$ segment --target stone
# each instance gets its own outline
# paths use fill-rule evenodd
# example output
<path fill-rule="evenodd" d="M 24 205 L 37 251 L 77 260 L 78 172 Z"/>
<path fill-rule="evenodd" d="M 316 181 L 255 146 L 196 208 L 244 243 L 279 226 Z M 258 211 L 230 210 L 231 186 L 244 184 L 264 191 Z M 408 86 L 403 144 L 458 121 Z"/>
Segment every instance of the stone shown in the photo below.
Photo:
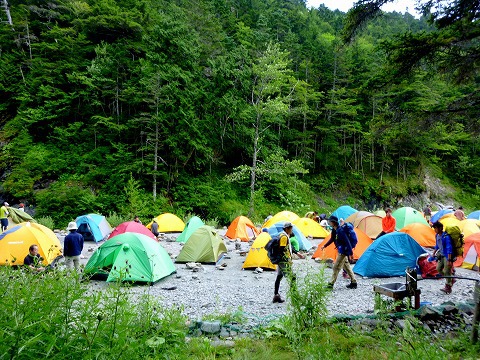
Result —
<path fill-rule="evenodd" d="M 197 265 L 195 262 L 188 262 L 190 263 L 186 263 L 185 265 L 187 269 L 192 269 L 198 266 Z"/>
<path fill-rule="evenodd" d="M 443 313 L 444 315 L 451 314 L 456 314 L 458 313 L 458 309 L 454 306 L 450 305 L 445 305 L 443 309 Z"/>
<path fill-rule="evenodd" d="M 221 322 L 219 321 L 204 321 L 201 326 L 200 328 L 203 333 L 214 334 L 219 333 L 221 329 Z"/>
<path fill-rule="evenodd" d="M 442 316 L 441 312 L 428 305 L 424 306 L 422 306 L 419 310 L 418 314 L 421 320 L 423 321 L 433 319 L 437 319 L 441 317 Z"/>
<path fill-rule="evenodd" d="M 160 289 L 165 290 L 174 290 L 178 288 L 175 286 L 170 286 L 168 287 L 163 287 Z"/>
<path fill-rule="evenodd" d="M 219 336 L 224 338 L 228 338 L 230 336 L 230 332 L 224 327 L 222 327 L 220 331 L 220 332 Z"/>

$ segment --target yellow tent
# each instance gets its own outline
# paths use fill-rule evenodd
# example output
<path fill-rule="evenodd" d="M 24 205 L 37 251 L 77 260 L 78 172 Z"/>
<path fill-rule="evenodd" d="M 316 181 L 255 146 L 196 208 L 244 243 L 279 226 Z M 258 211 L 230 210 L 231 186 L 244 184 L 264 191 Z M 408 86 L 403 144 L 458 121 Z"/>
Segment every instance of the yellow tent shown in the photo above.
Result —
<path fill-rule="evenodd" d="M 185 223 L 180 218 L 173 214 L 169 213 L 165 213 L 156 217 L 155 219 L 158 225 L 158 230 L 160 233 L 173 232 L 182 232 L 185 227 Z M 152 221 L 146 227 L 151 230 Z"/>
<path fill-rule="evenodd" d="M 467 220 L 460 221 L 460 225 L 459 225 L 465 238 L 475 233 L 476 233 L 480 232 L 480 220 L 472 219 L 465 219 Z"/>
<path fill-rule="evenodd" d="M 324 238 L 329 235 L 329 232 L 322 227 L 319 223 L 309 218 L 299 218 L 292 222 L 306 237 L 311 236 L 314 238 Z"/>
<path fill-rule="evenodd" d="M 54 233 L 46 227 L 39 224 L 29 223 L 22 223 L 10 229 L 0 235 L 0 265 L 23 265 L 23 260 L 28 254 L 30 245 L 38 245 L 40 256 L 44 259 L 42 264 L 48 265 L 57 257 L 62 254 L 62 250 L 60 242 Z"/>
<path fill-rule="evenodd" d="M 288 211 L 283 211 L 276 214 L 266 222 L 263 224 L 262 228 L 269 228 L 275 224 L 282 221 L 287 221 L 292 222 L 300 218 L 299 217 L 298 215 L 292 212 Z"/>
<path fill-rule="evenodd" d="M 271 238 L 267 232 L 261 232 L 253 243 L 248 254 L 247 255 L 242 268 L 247 269 L 254 269 L 258 267 L 274 270 L 276 269 L 276 265 L 272 264 L 268 257 L 267 252 L 264 247 L 268 242 Z"/>
<path fill-rule="evenodd" d="M 460 229 L 461 227 L 460 219 L 459 221 L 457 218 L 448 216 L 443 216 L 439 221 L 443 224 L 444 230 L 448 225 L 448 227 L 453 226 L 458 226 Z"/>

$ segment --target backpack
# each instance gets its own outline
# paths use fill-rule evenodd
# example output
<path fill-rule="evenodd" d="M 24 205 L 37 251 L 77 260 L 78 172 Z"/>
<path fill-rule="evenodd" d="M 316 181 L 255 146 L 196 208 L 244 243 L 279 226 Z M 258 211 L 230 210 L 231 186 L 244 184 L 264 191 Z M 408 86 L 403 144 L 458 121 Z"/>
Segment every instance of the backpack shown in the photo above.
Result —
<path fill-rule="evenodd" d="M 350 223 L 347 222 L 343 224 L 342 227 L 350 242 L 351 247 L 353 250 L 356 246 L 358 242 L 358 240 L 356 234 L 354 230 L 354 226 Z"/>
<path fill-rule="evenodd" d="M 282 233 L 283 232 L 272 235 L 271 234 L 271 239 L 265 246 L 266 252 L 267 250 L 267 255 L 270 260 L 273 264 L 278 264 L 283 260 L 284 256 L 284 249 L 280 247 L 280 237 Z"/>
<path fill-rule="evenodd" d="M 457 226 L 448 226 L 445 228 L 445 232 L 451 237 L 452 241 L 452 249 L 453 247 L 452 254 L 454 258 L 455 258 L 459 256 L 463 256 L 464 248 L 464 236 L 459 227 Z"/>

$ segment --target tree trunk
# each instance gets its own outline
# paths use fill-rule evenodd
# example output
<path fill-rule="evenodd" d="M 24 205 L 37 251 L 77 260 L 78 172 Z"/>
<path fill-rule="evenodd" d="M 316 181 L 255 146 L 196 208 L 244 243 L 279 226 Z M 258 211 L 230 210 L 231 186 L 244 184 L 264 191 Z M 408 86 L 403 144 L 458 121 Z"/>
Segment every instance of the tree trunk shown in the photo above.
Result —
<path fill-rule="evenodd" d="M 259 139 L 260 134 L 259 131 L 260 116 L 261 115 L 257 114 L 257 119 L 255 127 L 255 133 L 254 137 L 252 162 L 251 173 L 250 196 L 250 204 L 248 216 L 251 217 L 254 213 L 255 191 L 256 174 L 257 160 L 258 149 Z"/>

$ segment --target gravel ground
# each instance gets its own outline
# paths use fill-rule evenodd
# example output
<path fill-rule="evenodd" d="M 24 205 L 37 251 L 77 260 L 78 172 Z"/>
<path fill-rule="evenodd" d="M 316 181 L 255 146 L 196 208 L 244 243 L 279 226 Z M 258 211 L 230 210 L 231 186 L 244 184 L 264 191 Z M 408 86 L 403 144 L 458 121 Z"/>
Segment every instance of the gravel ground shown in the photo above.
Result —
<path fill-rule="evenodd" d="M 253 323 L 260 323 L 286 313 L 289 303 L 272 304 L 273 288 L 276 274 L 273 270 L 256 274 L 251 270 L 241 270 L 245 256 L 240 255 L 240 251 L 248 251 L 249 243 L 241 243 L 241 250 L 235 249 L 235 243 L 225 239 L 228 253 L 222 262 L 225 266 L 222 271 L 213 265 L 202 265 L 200 271 L 194 272 L 183 264 L 176 264 L 177 272 L 151 286 L 134 286 L 129 289 L 134 297 L 147 293 L 156 296 L 165 306 L 183 306 L 185 315 L 192 319 L 198 319 L 206 315 L 231 313 L 240 308 Z M 405 277 L 379 278 L 367 278 L 357 277 L 358 288 L 353 290 L 345 288 L 349 281 L 340 275 L 328 300 L 327 307 L 330 315 L 354 315 L 372 313 L 374 309 L 374 298 L 373 285 L 396 282 L 405 283 Z M 443 287 L 443 280 L 425 280 L 418 283 L 422 302 L 430 302 L 434 306 L 450 301 L 455 303 L 473 301 L 474 282 L 460 279 L 454 286 L 452 294 L 446 295 L 438 290 Z M 324 266 L 307 257 L 307 259 L 294 260 L 294 271 L 300 277 L 308 271 L 318 271 Z M 183 244 L 161 240 L 161 244 L 173 257 L 178 254 Z M 93 252 L 100 244 L 86 242 L 82 256 L 82 263 L 86 263 Z M 457 275 L 480 280 L 480 272 L 457 268 Z M 284 278 L 281 283 L 280 293 L 284 297 L 287 291 L 287 282 Z M 96 288 L 108 286 L 105 282 L 91 281 L 92 287 Z M 328 280 L 331 275 L 332 270 L 326 266 L 325 274 Z M 315 250 L 320 240 L 315 239 L 311 242 Z M 57 234 L 63 244 L 64 234 Z M 179 234 L 174 234 L 167 237 L 174 238 Z M 220 235 L 226 231 L 219 231 Z"/>

